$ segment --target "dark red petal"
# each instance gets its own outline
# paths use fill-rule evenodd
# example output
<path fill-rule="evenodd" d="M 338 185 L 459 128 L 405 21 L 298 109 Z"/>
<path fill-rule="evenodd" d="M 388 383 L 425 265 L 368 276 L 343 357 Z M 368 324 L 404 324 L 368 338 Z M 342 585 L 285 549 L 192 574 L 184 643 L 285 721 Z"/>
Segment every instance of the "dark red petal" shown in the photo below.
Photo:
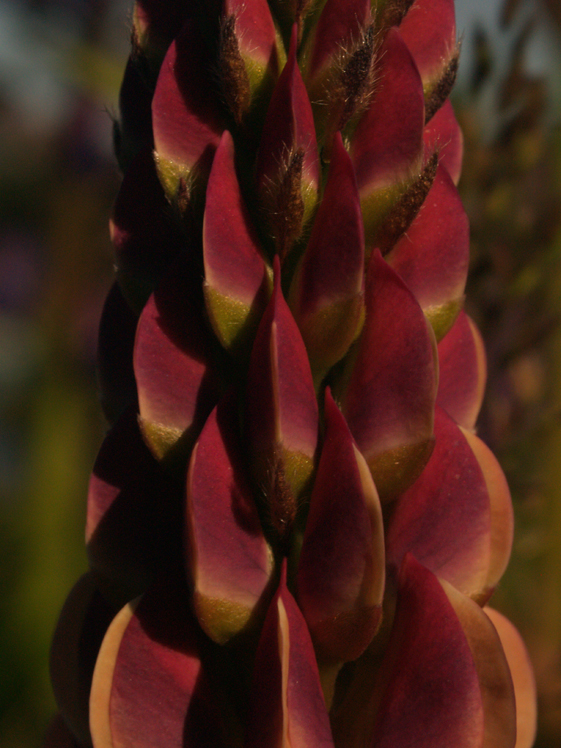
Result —
<path fill-rule="evenodd" d="M 202 305 L 201 290 L 197 283 L 197 275 L 183 257 L 172 266 L 148 302 L 139 320 L 134 353 L 134 367 L 137 384 L 142 432 L 154 454 L 160 458 L 166 455 L 182 435 L 185 446 L 192 445 L 209 413 L 219 399 L 220 382 L 214 370 L 211 342 L 207 325 L 201 310 Z"/>
<path fill-rule="evenodd" d="M 424 132 L 425 153 L 430 154 L 437 150 L 439 155 L 439 163 L 447 170 L 456 185 L 460 179 L 463 153 L 463 135 L 454 114 L 453 108 L 449 99 L 444 104 L 436 113 L 425 127 Z"/>
<path fill-rule="evenodd" d="M 371 233 L 370 224 L 379 220 L 380 202 L 387 203 L 388 195 L 380 194 L 382 190 L 406 183 L 419 173 L 422 165 L 423 149 L 424 101 L 421 80 L 413 59 L 398 30 L 392 27 L 388 32 L 379 53 L 380 65 L 378 85 L 369 108 L 358 124 L 351 146 L 351 155 L 356 173 L 366 227 L 367 243 Z"/>
<path fill-rule="evenodd" d="M 344 376 L 345 384 L 340 396 L 343 412 L 359 448 L 369 463 L 381 499 L 401 492 L 417 477 L 429 456 L 432 447 L 433 415 L 437 381 L 434 339 L 420 307 L 403 281 L 376 251 L 371 258 L 366 287 L 366 321 L 354 355 L 349 362 Z"/>
<path fill-rule="evenodd" d="M 285 162 L 288 155 L 300 149 L 304 150 L 303 173 L 303 181 L 310 190 L 317 191 L 320 179 L 320 169 L 313 116 L 308 94 L 300 73 L 296 57 L 297 47 L 297 29 L 294 25 L 288 59 L 273 92 L 263 128 L 257 159 L 256 175 L 259 189 L 262 193 L 267 191 L 269 182 L 276 183 L 279 172 L 279 166 Z"/>
<path fill-rule="evenodd" d="M 382 513 L 377 493 L 366 462 L 358 450 L 343 417 L 327 389 L 325 399 L 326 433 L 311 499 L 297 575 L 298 602 L 304 614 L 317 650 L 324 659 L 345 661 L 357 658 L 370 642 L 379 625 L 385 577 L 384 536 Z"/>
<path fill-rule="evenodd" d="M 313 42 L 309 53 L 310 57 L 305 76 L 312 81 L 322 70 L 327 65 L 335 61 L 342 51 L 350 48 L 359 40 L 364 28 L 370 19 L 370 0 L 327 0 L 323 8 L 313 32 Z"/>
<path fill-rule="evenodd" d="M 454 0 L 415 0 L 399 27 L 404 40 L 412 54 L 425 85 L 437 78 L 456 50 L 456 34 Z"/>
<path fill-rule="evenodd" d="M 203 244 L 205 275 L 205 300 L 210 319 L 221 343 L 229 348 L 238 346 L 256 327 L 269 298 L 271 286 L 269 272 L 261 253 L 261 247 L 240 190 L 235 169 L 233 140 L 229 132 L 225 131 L 215 155 L 207 187 L 203 232 Z"/>
<path fill-rule="evenodd" d="M 442 338 L 455 319 L 462 303 L 469 262 L 469 223 L 456 188 L 444 167 L 439 166 L 434 182 L 421 208 L 413 222 L 386 259 L 400 275 L 413 293 L 433 326 L 437 339 Z"/>
<path fill-rule="evenodd" d="M 314 369 L 323 372 L 342 358 L 357 335 L 363 318 L 364 235 L 360 205 L 352 163 L 343 145 L 341 136 L 338 132 L 334 140 L 326 188 L 315 219 L 310 239 L 294 278 L 289 297 L 289 303 L 299 326 Z"/>
<path fill-rule="evenodd" d="M 212 639 L 222 644 L 246 627 L 268 583 L 272 570 L 272 555 L 262 531 L 256 506 L 246 476 L 237 418 L 237 402 L 231 392 L 211 413 L 194 448 L 188 472 L 186 520 L 188 571 L 194 587 L 194 605 L 201 626 Z"/>
<path fill-rule="evenodd" d="M 269 69 L 275 77 L 278 73 L 278 61 L 276 41 L 276 30 L 267 0 L 224 0 L 224 16 L 235 16 L 236 22 L 236 34 L 242 55 L 251 59 L 253 63 Z"/>
<path fill-rule="evenodd" d="M 333 747 L 328 715 L 323 696 L 312 642 L 303 616 L 286 586 L 285 570 L 278 590 L 270 605 L 262 632 L 255 661 L 253 683 L 245 748 L 276 748 L 280 745 L 296 748 L 310 748 L 314 746 Z"/>
<path fill-rule="evenodd" d="M 157 167 L 160 179 L 169 198 L 175 200 L 182 180 L 189 186 L 197 176 L 207 177 L 214 151 L 218 145 L 224 127 L 218 105 L 219 97 L 212 78 L 210 61 L 203 37 L 194 24 L 188 21 L 179 35 L 172 43 L 162 64 L 152 104 L 152 114 Z"/>
<path fill-rule="evenodd" d="M 181 514 L 181 496 L 173 490 L 158 464 L 145 445 L 139 430 L 136 409 L 128 408 L 107 435 L 98 454 L 89 484 L 86 526 L 86 539 L 89 562 L 105 592 L 122 604 L 144 591 L 158 570 L 168 563 L 174 552 L 177 558 L 181 551 L 181 537 L 177 529 Z"/>
<path fill-rule="evenodd" d="M 118 745 L 140 748 L 198 748 L 204 746 L 220 748 L 225 745 L 219 698 L 210 685 L 203 662 L 197 623 L 189 609 L 187 589 L 169 579 L 144 595 L 139 601 L 124 608 L 113 621 L 104 639 L 95 669 L 90 704 L 90 722 L 93 741 L 96 748 L 112 748 Z"/>
<path fill-rule="evenodd" d="M 247 425 L 251 449 L 254 456 L 258 483 L 264 487 L 270 483 L 272 466 L 276 464 L 275 456 L 280 449 L 286 466 L 287 477 L 297 495 L 311 474 L 317 444 L 318 410 L 307 353 L 298 328 L 282 295 L 280 284 L 280 268 L 277 256 L 275 262 L 275 284 L 273 294 L 259 326 L 252 352 L 248 375 L 247 398 Z"/>
<path fill-rule="evenodd" d="M 437 403 L 459 424 L 467 429 L 473 429 L 475 425 L 483 399 L 486 377 L 486 359 L 483 341 L 477 328 L 471 319 L 462 311 L 451 329 L 438 345 L 439 369 L 439 381 Z"/>

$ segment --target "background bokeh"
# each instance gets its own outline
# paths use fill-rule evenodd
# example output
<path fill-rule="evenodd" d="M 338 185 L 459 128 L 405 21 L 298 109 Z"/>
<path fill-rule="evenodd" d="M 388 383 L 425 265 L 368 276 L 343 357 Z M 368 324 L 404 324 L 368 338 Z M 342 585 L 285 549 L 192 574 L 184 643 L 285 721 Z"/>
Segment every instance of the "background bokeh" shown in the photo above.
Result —
<path fill-rule="evenodd" d="M 112 257 L 106 221 L 120 180 L 111 147 L 112 116 L 116 114 L 119 85 L 128 52 L 129 0 L 0 0 L 0 747 L 15 748 L 38 747 L 54 706 L 48 681 L 48 650 L 57 614 L 70 587 L 86 566 L 83 535 L 87 479 L 105 428 L 98 401 L 95 374 L 96 329 L 103 300 L 112 280 Z M 454 100 L 466 139 L 465 167 L 460 187 L 471 220 L 473 264 L 466 306 L 483 330 L 489 358 L 489 385 L 478 431 L 501 460 L 510 483 L 518 523 L 511 565 L 493 601 L 523 632 L 535 665 L 540 701 L 538 748 L 561 746 L 561 131 L 561 3 L 557 0 L 458 0 L 458 28 L 463 35 L 462 67 Z"/>

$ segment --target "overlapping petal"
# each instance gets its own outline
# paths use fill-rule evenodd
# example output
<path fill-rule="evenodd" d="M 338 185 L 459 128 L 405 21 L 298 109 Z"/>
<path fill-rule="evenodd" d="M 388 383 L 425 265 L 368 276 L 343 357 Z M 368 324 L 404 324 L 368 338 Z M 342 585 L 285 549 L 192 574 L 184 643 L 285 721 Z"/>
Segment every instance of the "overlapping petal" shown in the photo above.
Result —
<path fill-rule="evenodd" d="M 246 347 L 254 335 L 261 316 L 268 301 L 271 289 L 270 272 L 264 260 L 258 239 L 242 195 L 236 174 L 234 144 L 229 132 L 225 131 L 216 152 L 208 182 L 203 229 L 203 247 L 205 278 L 204 288 L 206 308 L 214 330 L 221 343 L 228 349 L 235 351 Z M 228 245 L 228 252 L 223 251 Z"/>
<path fill-rule="evenodd" d="M 296 509 L 295 501 L 305 488 L 313 472 L 318 434 L 318 409 L 310 367 L 304 343 L 280 289 L 280 266 L 277 258 L 275 265 L 275 282 L 273 294 L 261 321 L 251 355 L 246 394 L 247 429 L 254 474 L 258 485 L 268 494 L 272 513 L 276 504 L 281 515 L 285 510 L 292 516 Z"/>
<path fill-rule="evenodd" d="M 193 444 L 207 416 L 219 399 L 221 384 L 214 365 L 212 345 L 202 310 L 202 295 L 200 286 L 187 259 L 182 257 L 172 266 L 148 301 L 138 322 L 134 354 L 134 370 L 137 384 L 141 427 L 144 438 L 155 455 L 160 459 L 167 455 L 182 436 L 182 445 L 187 449 Z"/>
<path fill-rule="evenodd" d="M 335 138 L 328 177 L 322 201 L 318 210 L 308 244 L 292 282 L 289 298 L 290 305 L 303 337 L 316 381 L 320 380 L 323 374 L 343 357 L 358 334 L 364 320 L 364 234 L 357 187 L 352 165 L 339 133 Z"/>
<path fill-rule="evenodd" d="M 386 499 L 399 494 L 419 476 L 429 457 L 433 446 L 433 424 L 437 382 L 434 338 L 423 313 L 412 293 L 393 269 L 375 251 L 370 261 L 366 289 L 366 321 L 354 355 L 350 356 L 342 381 L 335 386 L 346 419 L 359 448 L 366 458 L 381 498 Z"/>
<path fill-rule="evenodd" d="M 237 405 L 234 392 L 229 392 L 211 413 L 194 448 L 187 477 L 186 538 L 187 571 L 194 587 L 194 606 L 201 626 L 212 639 L 222 644 L 256 621 L 257 607 L 269 583 L 273 566 L 272 553 L 264 537 L 252 492 L 246 476 L 237 417 Z"/>
<path fill-rule="evenodd" d="M 113 621 L 104 638 L 94 673 L 90 702 L 90 725 L 94 748 L 113 748 L 117 746 L 185 748 L 203 746 L 217 748 L 235 745 L 235 727 L 231 725 L 229 736 L 221 713 L 220 696 L 209 680 L 203 661 L 204 649 L 197 623 L 189 609 L 187 588 L 170 577 L 154 587 L 141 598 L 123 608 Z"/>
<path fill-rule="evenodd" d="M 279 588 L 270 605 L 261 635 L 256 657 L 245 748 L 275 748 L 280 745 L 295 748 L 307 748 L 314 746 L 325 748 L 333 748 L 329 719 L 322 692 L 314 651 L 306 623 L 286 585 L 284 569 Z"/>
<path fill-rule="evenodd" d="M 371 641 L 380 623 L 385 573 L 383 522 L 379 499 L 366 462 L 358 450 L 342 415 L 327 389 L 325 397 L 325 411 L 326 431 L 309 510 L 297 574 L 297 600 L 304 614 L 320 659 L 330 661 L 344 661 L 356 659 Z"/>
<path fill-rule="evenodd" d="M 386 538 L 388 562 L 398 565 L 409 551 L 429 569 L 458 588 L 461 592 L 479 600 L 485 600 L 502 574 L 509 558 L 512 540 L 512 521 L 510 497 L 506 483 L 494 458 L 478 438 L 462 430 L 441 409 L 437 408 L 435 422 L 435 448 L 421 476 L 397 501 L 387 527 Z"/>

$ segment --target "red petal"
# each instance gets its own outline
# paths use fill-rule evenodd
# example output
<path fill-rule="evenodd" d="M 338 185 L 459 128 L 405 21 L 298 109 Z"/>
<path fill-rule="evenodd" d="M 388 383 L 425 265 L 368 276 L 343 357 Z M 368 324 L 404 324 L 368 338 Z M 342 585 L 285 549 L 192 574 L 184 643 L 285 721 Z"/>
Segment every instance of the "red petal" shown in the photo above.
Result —
<path fill-rule="evenodd" d="M 437 383 L 434 340 L 421 309 L 405 284 L 376 251 L 371 258 L 366 287 L 366 320 L 354 357 L 349 363 L 345 374 L 346 388 L 341 394 L 343 412 L 358 446 L 369 464 L 380 496 L 387 497 L 401 492 L 417 477 L 429 456 L 432 446 L 433 414 Z"/>
<path fill-rule="evenodd" d="M 246 742 L 246 748 L 276 748 L 281 745 L 293 748 L 309 748 L 314 745 L 328 748 L 333 745 L 327 712 L 324 701 L 313 647 L 304 618 L 286 586 L 284 566 L 279 590 L 271 602 L 260 640 L 255 661 L 254 676 Z"/>
<path fill-rule="evenodd" d="M 359 122 L 351 146 L 351 155 L 356 172 L 359 191 L 363 205 L 368 198 L 375 199 L 373 193 L 382 189 L 407 180 L 419 172 L 422 161 L 423 149 L 424 101 L 421 80 L 413 60 L 397 29 L 393 28 L 388 31 L 379 54 L 380 66 L 378 87 L 368 110 Z"/>
<path fill-rule="evenodd" d="M 113 621 L 103 641 L 94 674 L 90 704 L 90 721 L 93 741 L 96 748 L 112 748 L 116 746 L 132 746 L 139 748 L 195 748 L 201 745 L 224 746 L 219 700 L 210 685 L 201 658 L 201 650 L 196 623 L 188 607 L 189 590 L 169 580 L 144 595 L 137 604 L 132 604 L 123 609 Z"/>
<path fill-rule="evenodd" d="M 531 662 L 522 638 L 512 623 L 497 611 L 486 607 L 485 612 L 495 627 L 500 638 L 512 676 L 516 702 L 516 743 L 515 748 L 531 748 L 534 743 L 537 727 L 536 685 Z"/>
<path fill-rule="evenodd" d="M 268 2 L 264 0 L 224 0 L 224 16 L 234 15 L 236 19 L 236 33 L 242 55 L 249 58 L 255 63 L 268 68 L 275 77 L 278 70 L 278 62 L 275 27 Z"/>
<path fill-rule="evenodd" d="M 419 479 L 396 502 L 394 511 L 388 525 L 386 538 L 388 562 L 399 566 L 404 556 L 410 551 L 426 567 L 451 583 L 467 595 L 479 594 L 485 588 L 489 569 L 491 526 L 490 501 L 483 474 L 475 456 L 458 426 L 441 410 L 437 408 L 435 422 L 435 447 L 430 459 Z"/>
<path fill-rule="evenodd" d="M 456 34 L 454 0 L 415 0 L 401 24 L 400 29 L 403 38 L 414 58 L 424 84 L 438 78 L 442 70 L 455 52 L 456 48 Z"/>
<path fill-rule="evenodd" d="M 275 285 L 272 297 L 261 321 L 253 347 L 248 375 L 247 398 L 247 425 L 252 451 L 257 461 L 258 482 L 265 487 L 271 480 L 271 466 L 275 464 L 274 454 L 280 449 L 284 452 L 284 459 L 293 460 L 293 469 L 287 470 L 287 476 L 296 495 L 310 476 L 317 444 L 318 410 L 307 353 L 298 328 L 283 297 L 280 287 L 280 269 L 277 255 L 275 259 Z"/>
<path fill-rule="evenodd" d="M 414 745 L 419 748 L 434 748 L 438 747 L 474 748 L 481 745 L 484 727 L 483 706 L 476 667 L 461 624 L 437 578 L 409 555 L 404 561 L 400 574 L 398 606 L 390 640 L 381 668 L 378 682 L 384 690 L 378 709 L 373 731 L 372 748 L 403 748 Z"/>
<path fill-rule="evenodd" d="M 370 642 L 379 625 L 385 573 L 383 522 L 379 499 L 366 462 L 356 447 L 344 419 L 327 389 L 325 400 L 326 434 L 314 484 L 297 574 L 298 601 L 309 627 L 317 650 L 325 659 L 345 661 L 357 658 Z"/>
<path fill-rule="evenodd" d="M 469 224 L 458 193 L 446 170 L 441 165 L 437 171 L 435 179 L 421 209 L 403 237 L 399 240 L 387 258 L 392 267 L 397 271 L 414 294 L 433 326 L 438 339 L 442 337 L 452 324 L 462 303 L 469 262 Z"/>
<path fill-rule="evenodd" d="M 99 451 L 89 483 L 86 528 L 86 538 L 89 562 L 103 586 L 120 605 L 145 590 L 158 570 L 168 563 L 173 548 L 178 556 L 181 551 L 181 539 L 177 529 L 181 513 L 181 499 L 177 491 L 173 491 L 161 469 L 147 448 L 140 434 L 135 409 L 130 408 L 124 413 L 108 433 Z"/>
<path fill-rule="evenodd" d="M 437 408 L 435 423 L 436 444 L 432 456 L 420 477 L 407 492 L 398 499 L 387 528 L 386 541 L 388 562 L 399 565 L 406 553 L 411 552 L 429 569 L 452 584 L 464 594 L 482 600 L 495 585 L 503 572 L 510 553 L 512 528 L 510 497 L 500 469 L 486 447 L 484 454 L 479 439 L 476 445 L 478 452 L 474 453 L 471 440 L 441 409 Z M 490 471 L 494 471 L 496 483 L 490 480 Z"/>
<path fill-rule="evenodd" d="M 258 186 L 261 192 L 266 192 L 270 181 L 276 183 L 280 165 L 285 162 L 288 154 L 301 148 L 304 150 L 303 181 L 307 187 L 317 193 L 320 180 L 320 169 L 312 110 L 307 91 L 302 79 L 296 58 L 297 44 L 297 29 L 295 24 L 293 30 L 288 58 L 285 66 L 274 89 L 264 123 L 257 159 L 256 173 Z"/>
<path fill-rule="evenodd" d="M 323 8 L 313 32 L 313 41 L 310 52 L 310 61 L 307 68 L 307 78 L 312 81 L 322 70 L 327 65 L 335 61 L 343 49 L 347 49 L 359 40 L 362 32 L 370 19 L 370 0 L 327 0 Z"/>
<path fill-rule="evenodd" d="M 239 431 L 237 427 L 237 402 L 231 394 L 217 405 L 209 417 L 193 451 L 187 479 L 187 500 L 186 523 L 188 570 L 194 585 L 194 604 L 201 626 L 212 639 L 222 644 L 245 627 L 268 584 L 272 569 L 272 555 L 263 534 L 254 500 L 245 475 Z"/>
<path fill-rule="evenodd" d="M 341 136 L 338 132 L 334 139 L 332 155 L 325 192 L 315 219 L 310 239 L 292 284 L 289 301 L 301 331 L 314 368 L 323 372 L 342 358 L 357 335 L 363 317 L 364 236 L 359 198 L 352 163 L 343 145 Z"/>
<path fill-rule="evenodd" d="M 210 168 L 214 151 L 218 145 L 224 127 L 217 103 L 220 99 L 212 80 L 210 60 L 201 34 L 193 23 L 187 22 L 183 29 L 171 45 L 162 64 L 152 103 L 153 129 L 157 163 L 159 175 L 168 197 L 175 200 L 181 179 L 192 181 L 196 174 L 206 177 Z"/>
<path fill-rule="evenodd" d="M 460 177 L 463 153 L 463 135 L 454 114 L 453 108 L 450 99 L 446 101 L 425 127 L 424 132 L 425 154 L 430 154 L 437 150 L 439 154 L 439 162 L 448 172 L 454 183 L 458 183 Z"/>
<path fill-rule="evenodd" d="M 197 285 L 197 276 L 183 259 L 173 266 L 150 298 L 139 320 L 134 355 L 134 367 L 137 384 L 141 422 L 144 436 L 152 450 L 159 458 L 163 457 L 183 434 L 183 444 L 193 444 L 207 416 L 219 399 L 220 383 L 213 367 L 211 343 L 206 322 L 201 311 L 200 289 Z"/>
<path fill-rule="evenodd" d="M 235 170 L 233 141 L 229 132 L 225 130 L 215 155 L 207 187 L 203 232 L 203 242 L 205 277 L 205 299 L 210 319 L 222 344 L 229 348 L 254 331 L 270 296 L 270 284 L 268 270 L 261 253 L 259 241 L 242 197 Z"/>
<path fill-rule="evenodd" d="M 459 424 L 468 430 L 474 428 L 483 398 L 486 378 L 486 360 L 483 342 L 480 334 L 472 320 L 462 311 L 451 329 L 438 345 L 439 368 L 439 382 L 437 402 Z"/>

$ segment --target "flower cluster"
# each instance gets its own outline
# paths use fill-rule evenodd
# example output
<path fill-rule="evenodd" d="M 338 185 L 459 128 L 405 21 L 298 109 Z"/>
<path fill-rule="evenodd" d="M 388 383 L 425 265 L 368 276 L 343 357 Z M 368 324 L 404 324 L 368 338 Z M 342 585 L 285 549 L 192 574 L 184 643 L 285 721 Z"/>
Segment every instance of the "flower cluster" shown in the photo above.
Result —
<path fill-rule="evenodd" d="M 507 483 L 493 455 L 474 432 L 485 381 L 485 358 L 479 332 L 462 309 L 469 251 L 469 226 L 457 192 L 463 141 L 448 98 L 458 61 L 453 2 L 444 0 L 136 0 L 131 53 L 123 84 L 114 141 L 124 177 L 111 222 L 118 278 L 107 300 L 100 328 L 100 378 L 104 409 L 112 425 L 99 452 L 89 487 L 86 536 L 91 571 L 76 585 L 63 611 L 52 648 L 52 678 L 62 718 L 51 731 L 51 745 L 157 748 L 328 748 L 530 748 L 535 721 L 532 675 L 522 642 L 509 622 L 485 606 L 506 567 L 512 543 L 512 510 Z"/>

